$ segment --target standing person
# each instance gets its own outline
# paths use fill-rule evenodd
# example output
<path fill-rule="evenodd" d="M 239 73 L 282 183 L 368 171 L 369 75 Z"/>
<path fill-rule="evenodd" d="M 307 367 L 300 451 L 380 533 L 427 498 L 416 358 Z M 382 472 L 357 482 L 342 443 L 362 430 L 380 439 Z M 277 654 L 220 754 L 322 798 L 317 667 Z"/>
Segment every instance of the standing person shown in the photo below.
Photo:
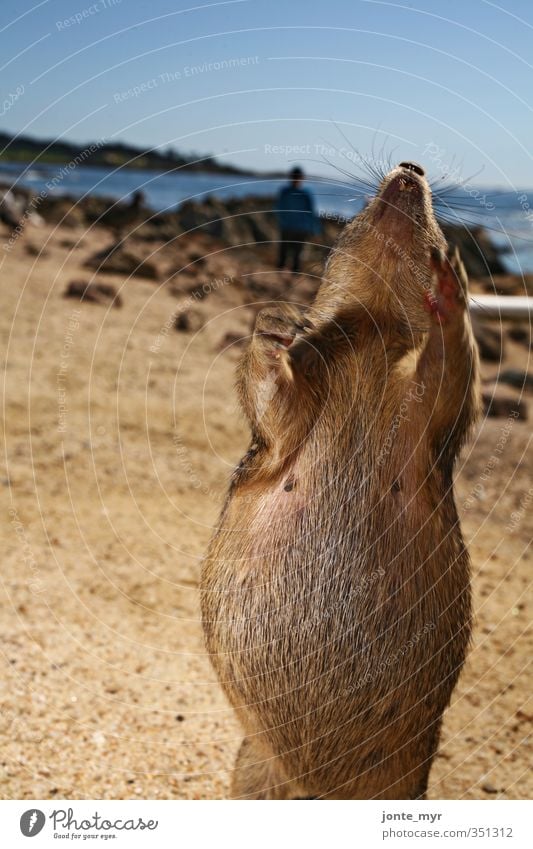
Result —
<path fill-rule="evenodd" d="M 290 183 L 283 188 L 278 195 L 276 209 L 280 231 L 280 236 L 278 268 L 283 268 L 289 265 L 292 271 L 296 273 L 300 272 L 300 260 L 302 251 L 310 236 L 317 232 L 317 222 L 312 195 L 308 190 L 301 188 L 304 177 L 304 171 L 298 166 L 292 169 L 290 173 Z"/>

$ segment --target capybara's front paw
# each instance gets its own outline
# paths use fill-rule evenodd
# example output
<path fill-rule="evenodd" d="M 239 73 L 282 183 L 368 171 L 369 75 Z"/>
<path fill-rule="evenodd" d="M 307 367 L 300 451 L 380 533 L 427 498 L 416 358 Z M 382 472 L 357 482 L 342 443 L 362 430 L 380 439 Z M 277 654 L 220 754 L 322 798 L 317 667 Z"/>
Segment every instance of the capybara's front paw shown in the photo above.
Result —
<path fill-rule="evenodd" d="M 282 305 L 266 308 L 257 314 L 254 332 L 254 342 L 260 345 L 268 356 L 274 359 L 279 359 L 281 351 L 288 348 L 298 336 L 309 330 L 311 326 L 305 319 L 303 312 L 293 305 Z"/>
<path fill-rule="evenodd" d="M 441 323 L 446 322 L 456 314 L 462 313 L 466 307 L 468 298 L 468 278 L 457 247 L 451 246 L 448 250 L 447 255 L 443 256 L 440 252 L 433 252 L 431 259 L 431 265 L 436 277 L 435 292 L 425 292 L 426 307 L 435 320 Z"/>

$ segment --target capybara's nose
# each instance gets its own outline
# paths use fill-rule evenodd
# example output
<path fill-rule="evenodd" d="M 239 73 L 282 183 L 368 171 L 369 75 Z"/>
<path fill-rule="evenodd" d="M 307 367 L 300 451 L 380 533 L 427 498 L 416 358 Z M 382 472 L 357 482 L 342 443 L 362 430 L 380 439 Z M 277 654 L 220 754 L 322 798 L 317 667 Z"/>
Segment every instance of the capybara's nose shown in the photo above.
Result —
<path fill-rule="evenodd" d="M 400 162 L 399 167 L 409 170 L 413 171 L 420 176 L 424 176 L 425 172 L 421 165 L 417 163 L 411 162 Z"/>

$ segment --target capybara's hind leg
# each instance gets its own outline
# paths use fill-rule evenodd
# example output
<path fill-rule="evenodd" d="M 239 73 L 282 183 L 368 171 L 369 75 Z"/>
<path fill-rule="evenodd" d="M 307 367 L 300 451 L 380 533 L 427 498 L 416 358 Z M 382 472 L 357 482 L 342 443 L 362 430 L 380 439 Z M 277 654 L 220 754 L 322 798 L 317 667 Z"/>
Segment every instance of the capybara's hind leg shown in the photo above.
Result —
<path fill-rule="evenodd" d="M 440 737 L 442 722 L 442 714 L 438 720 L 428 727 L 428 731 L 426 747 L 427 752 L 425 760 L 421 763 L 419 772 L 418 781 L 414 788 L 411 798 L 423 800 L 427 798 L 427 791 L 430 771 L 438 748 Z"/>
<path fill-rule="evenodd" d="M 271 756 L 252 738 L 244 738 L 238 753 L 232 779 L 230 795 L 232 799 L 251 799 L 278 800 L 291 798 L 290 785 L 275 758 Z"/>
<path fill-rule="evenodd" d="M 437 751 L 440 735 L 441 717 L 427 727 L 425 736 L 420 739 L 416 739 L 412 748 L 405 753 L 405 764 L 408 771 L 403 781 L 399 781 L 396 787 L 401 789 L 397 798 L 425 800 L 426 798 L 430 771 Z"/>

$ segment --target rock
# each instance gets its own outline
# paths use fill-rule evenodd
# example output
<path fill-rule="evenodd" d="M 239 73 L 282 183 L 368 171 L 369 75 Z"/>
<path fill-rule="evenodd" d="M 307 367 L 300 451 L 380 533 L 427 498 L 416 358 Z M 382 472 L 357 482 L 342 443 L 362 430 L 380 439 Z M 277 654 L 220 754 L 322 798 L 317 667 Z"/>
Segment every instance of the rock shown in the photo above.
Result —
<path fill-rule="evenodd" d="M 230 245 L 245 246 L 251 243 L 265 243 L 274 246 L 280 237 L 274 208 L 275 198 L 251 196 L 246 198 L 237 198 L 224 201 L 215 197 L 208 197 L 201 201 L 188 201 L 179 206 L 175 214 L 180 230 L 188 235 L 206 233 Z M 446 239 L 458 245 L 468 273 L 472 277 L 482 278 L 492 292 L 494 288 L 491 281 L 486 283 L 487 278 L 497 275 L 502 287 L 515 288 L 516 282 L 508 272 L 501 258 L 502 251 L 492 243 L 487 233 L 482 227 L 468 228 L 458 225 L 443 225 Z M 321 265 L 327 252 L 344 226 L 344 221 L 336 221 L 325 218 L 321 223 L 321 232 L 315 244 L 309 245 L 306 251 L 307 258 Z M 523 291 L 524 282 L 519 282 Z"/>
<path fill-rule="evenodd" d="M 177 313 L 174 326 L 176 330 L 184 332 L 197 332 L 204 326 L 205 322 L 204 318 L 201 312 L 193 308 Z"/>
<path fill-rule="evenodd" d="M 108 196 L 103 196 L 91 195 L 82 199 L 80 203 L 84 211 L 87 222 L 94 223 L 104 215 L 106 210 L 110 208 L 115 202 L 115 198 Z"/>
<path fill-rule="evenodd" d="M 508 369 L 498 375 L 498 382 L 506 384 L 520 390 L 526 389 L 527 390 L 533 390 L 533 375 L 531 375 L 527 372 L 517 369 Z"/>
<path fill-rule="evenodd" d="M 102 212 L 96 220 L 97 224 L 110 228 L 117 234 L 128 232 L 133 229 L 136 224 L 141 225 L 150 214 L 150 210 L 145 205 L 145 199 L 142 191 L 135 191 L 128 203 L 119 203 L 115 202 Z"/>
<path fill-rule="evenodd" d="M 490 794 L 495 794 L 499 792 L 498 790 L 492 783 L 488 782 L 484 782 L 481 786 L 482 789 L 485 793 Z"/>
<path fill-rule="evenodd" d="M 206 264 L 206 259 L 203 254 L 202 254 L 197 251 L 193 251 L 189 253 L 188 262 L 192 264 L 197 268 L 203 268 Z"/>
<path fill-rule="evenodd" d="M 104 283 L 96 282 L 72 281 L 68 286 L 64 293 L 63 297 L 68 298 L 72 298 L 83 301 L 105 305 L 111 304 L 114 307 L 118 308 L 122 306 L 122 299 L 113 285 Z"/>
<path fill-rule="evenodd" d="M 495 275 L 492 279 L 483 281 L 483 290 L 490 294 L 497 294 L 510 296 L 519 295 L 533 295 L 533 274 L 513 274 Z"/>
<path fill-rule="evenodd" d="M 482 398 L 484 410 L 484 414 L 488 417 L 507 418 L 511 417 L 526 421 L 528 420 L 528 406 L 526 401 L 512 396 L 495 387 L 490 391 L 486 391 L 482 393 Z"/>
<path fill-rule="evenodd" d="M 24 226 L 24 214 L 28 206 L 29 198 L 27 194 L 22 194 L 11 187 L 2 186 L 0 189 L 0 221 L 5 224 L 11 229 L 15 229 L 19 225 Z"/>
<path fill-rule="evenodd" d="M 140 251 L 125 247 L 119 242 L 95 254 L 86 261 L 85 266 L 100 273 L 110 273 L 128 277 L 133 276 L 146 278 L 157 281 L 161 277 L 158 267 L 152 259 L 145 259 Z"/>
<path fill-rule="evenodd" d="M 189 269 L 173 273 L 169 271 L 166 278 L 169 284 L 169 291 L 173 294 L 179 295 L 190 292 L 196 287 L 201 289 L 201 278 L 193 271 Z"/>
<path fill-rule="evenodd" d="M 489 325 L 474 318 L 472 324 L 475 338 L 479 348 L 480 358 L 485 361 L 492 362 L 502 362 L 504 357 L 504 339 L 501 327 Z"/>
<path fill-rule="evenodd" d="M 214 197 L 208 197 L 200 202 L 189 201 L 182 204 L 177 212 L 180 225 L 184 231 L 200 230 L 228 244 L 236 246 L 264 242 L 269 243 L 278 239 L 278 230 L 276 218 L 272 208 L 273 198 L 255 197 L 242 198 L 223 201 Z"/>
<path fill-rule="evenodd" d="M 158 216 L 152 219 L 143 221 L 142 223 L 136 223 L 134 232 L 131 234 L 134 239 L 148 242 L 159 241 L 166 243 L 176 244 L 176 237 L 180 235 L 182 230 L 175 216 L 168 216 Z"/>
<path fill-rule="evenodd" d="M 82 206 L 77 199 L 71 196 L 49 196 L 43 198 L 36 206 L 36 210 L 43 219 L 49 223 L 60 224 L 66 227 L 71 227 L 84 226 L 86 222 L 85 214 Z"/>
<path fill-rule="evenodd" d="M 508 272 L 500 257 L 502 252 L 492 243 L 488 234 L 482 227 L 469 228 L 458 225 L 443 225 L 442 228 L 447 241 L 457 245 L 469 276 L 480 278 L 495 275 L 504 275 Z"/>
<path fill-rule="evenodd" d="M 235 351 L 243 347 L 249 340 L 249 336 L 243 335 L 241 333 L 227 332 L 220 341 L 217 347 L 219 351 Z"/>
<path fill-rule="evenodd" d="M 507 334 L 510 339 L 523 345 L 529 349 L 531 349 L 531 344 L 533 340 L 533 335 L 530 326 L 526 324 L 516 324 L 509 327 L 507 331 Z"/>
<path fill-rule="evenodd" d="M 39 247 L 31 243 L 26 243 L 25 247 L 26 253 L 30 256 L 37 257 L 35 256 L 43 257 L 48 255 L 48 251 L 43 248 L 39 248 Z"/>
<path fill-rule="evenodd" d="M 527 294 L 530 296 L 533 296 L 533 274 L 529 273 L 531 274 L 525 274 L 524 277 L 524 282 Z"/>
<path fill-rule="evenodd" d="M 202 288 L 202 282 L 192 275 L 186 274 L 180 274 L 175 277 L 172 285 L 168 287 L 169 293 L 175 297 L 180 298 L 187 296 L 191 297 L 198 302 L 204 299 L 208 292 Z"/>
<path fill-rule="evenodd" d="M 260 274 L 250 275 L 245 278 L 245 286 L 255 300 L 273 300 L 281 298 L 286 298 L 289 293 L 291 285 L 285 273 L 277 273 L 274 275 L 269 272 L 265 274 Z"/>
<path fill-rule="evenodd" d="M 508 275 L 496 275 L 489 280 L 484 282 L 483 287 L 486 292 L 490 294 L 496 294 L 506 296 L 522 295 L 526 294 L 522 278 L 518 275 L 506 274 Z"/>

